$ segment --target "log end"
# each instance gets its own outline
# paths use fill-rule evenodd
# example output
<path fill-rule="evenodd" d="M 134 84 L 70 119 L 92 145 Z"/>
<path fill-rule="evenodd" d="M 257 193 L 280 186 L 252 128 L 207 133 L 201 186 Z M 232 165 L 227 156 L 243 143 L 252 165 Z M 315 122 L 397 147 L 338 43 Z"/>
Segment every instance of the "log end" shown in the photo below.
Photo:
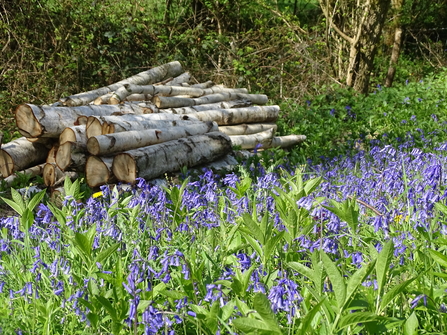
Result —
<path fill-rule="evenodd" d="M 14 165 L 13 159 L 11 157 L 6 151 L 0 150 L 0 178 L 5 178 L 13 174 L 15 170 Z"/>
<path fill-rule="evenodd" d="M 56 163 L 59 168 L 63 171 L 71 164 L 71 160 L 72 142 L 67 142 L 61 145 L 60 145 L 56 155 Z"/>
<path fill-rule="evenodd" d="M 38 121 L 33 111 L 33 108 L 38 109 L 37 112 L 41 112 L 40 111 L 37 106 L 27 104 L 23 104 L 18 106 L 14 112 L 15 116 L 16 124 L 18 128 L 20 133 L 26 137 L 38 137 L 42 134 L 44 130 Z"/>
<path fill-rule="evenodd" d="M 113 161 L 112 168 L 113 173 L 119 181 L 132 184 L 135 183 L 137 175 L 137 168 L 136 163 L 132 156 L 128 154 L 124 153 L 123 154 L 119 154 L 115 156 Z"/>
<path fill-rule="evenodd" d="M 113 176 L 111 175 L 109 170 L 104 162 L 98 157 L 94 156 L 90 156 L 87 160 L 85 169 L 86 177 L 87 184 L 92 188 L 100 186 L 106 184 L 110 181 Z"/>
<path fill-rule="evenodd" d="M 99 155 L 100 153 L 100 148 L 99 143 L 96 137 L 90 137 L 87 142 L 87 149 L 90 154 L 95 155 Z"/>

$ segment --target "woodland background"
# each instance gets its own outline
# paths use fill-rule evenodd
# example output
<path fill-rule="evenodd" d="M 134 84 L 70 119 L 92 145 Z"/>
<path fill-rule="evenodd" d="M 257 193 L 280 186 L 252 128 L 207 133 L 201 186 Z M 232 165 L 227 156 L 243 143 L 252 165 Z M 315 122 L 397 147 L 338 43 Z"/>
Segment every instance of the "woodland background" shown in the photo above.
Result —
<path fill-rule="evenodd" d="M 19 104 L 26 102 L 37 104 L 51 103 L 64 96 L 103 86 L 127 77 L 150 67 L 178 59 L 199 81 L 212 79 L 217 83 L 235 87 L 246 87 L 253 93 L 261 92 L 266 94 L 285 111 L 319 94 L 327 94 L 341 87 L 353 86 L 355 90 L 366 93 L 386 81 L 397 30 L 401 28 L 402 36 L 394 80 L 398 82 L 420 79 L 447 66 L 447 1 L 407 0 L 384 1 L 314 0 L 271 1 L 265 0 L 162 0 L 102 1 L 70 0 L 0 0 L 0 122 L 6 141 L 17 136 L 12 119 L 13 110 Z M 359 89 L 348 73 L 357 73 L 354 62 L 359 62 L 369 43 L 375 47 L 366 85 Z M 383 20 L 381 29 L 375 35 L 368 30 L 368 24 Z"/>

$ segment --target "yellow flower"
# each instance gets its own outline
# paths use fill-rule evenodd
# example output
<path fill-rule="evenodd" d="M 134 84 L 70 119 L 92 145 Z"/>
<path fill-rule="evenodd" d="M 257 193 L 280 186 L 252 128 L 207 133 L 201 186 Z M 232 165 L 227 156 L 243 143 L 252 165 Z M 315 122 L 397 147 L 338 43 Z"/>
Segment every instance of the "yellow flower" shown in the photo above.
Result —
<path fill-rule="evenodd" d="M 95 193 L 91 196 L 94 198 L 97 198 L 103 196 L 103 195 L 102 191 L 100 191 Z"/>
<path fill-rule="evenodd" d="M 396 215 L 394 219 L 394 220 L 397 224 L 399 222 L 403 219 L 403 215 Z"/>

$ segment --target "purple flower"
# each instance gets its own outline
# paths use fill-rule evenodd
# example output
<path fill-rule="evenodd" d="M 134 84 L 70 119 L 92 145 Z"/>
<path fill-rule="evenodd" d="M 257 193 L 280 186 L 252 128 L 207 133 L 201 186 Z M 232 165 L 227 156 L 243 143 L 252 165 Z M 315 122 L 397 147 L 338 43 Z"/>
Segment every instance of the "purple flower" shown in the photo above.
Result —
<path fill-rule="evenodd" d="M 417 306 L 420 300 L 422 299 L 423 301 L 424 306 L 428 305 L 427 304 L 427 296 L 424 294 L 420 294 L 410 302 L 410 308 L 413 309 Z"/>

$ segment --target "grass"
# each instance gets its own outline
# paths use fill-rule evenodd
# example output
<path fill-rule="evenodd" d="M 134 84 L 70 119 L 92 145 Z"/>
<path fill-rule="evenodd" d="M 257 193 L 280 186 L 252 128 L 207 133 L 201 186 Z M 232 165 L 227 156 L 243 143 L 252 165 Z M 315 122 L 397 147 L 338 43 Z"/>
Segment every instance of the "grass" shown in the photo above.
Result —
<path fill-rule="evenodd" d="M 327 143 L 317 155 L 314 147 L 302 148 L 287 156 L 279 152 L 267 152 L 248 161 L 235 173 L 219 175 L 207 169 L 199 176 L 184 175 L 179 183 L 160 187 L 141 180 L 133 188 L 105 186 L 91 196 L 80 180 L 64 184 L 66 194 L 61 206 L 56 206 L 43 192 L 24 198 L 13 189 L 10 196 L 2 199 L 20 215 L 0 218 L 0 326 L 3 333 L 40 334 L 212 334 L 220 333 L 295 334 L 424 334 L 445 333 L 447 325 L 447 286 L 445 270 L 447 266 L 446 177 L 447 162 L 443 103 L 440 99 L 442 76 L 419 83 L 411 83 L 395 89 L 383 89 L 368 97 L 359 97 L 349 92 L 338 92 L 338 98 L 317 98 L 291 112 L 289 117 L 300 117 L 301 122 L 283 124 L 283 131 L 303 129 L 313 145 Z M 309 159 L 298 167 L 303 151 Z M 325 118 L 327 123 L 311 123 Z M 345 143 L 343 136 L 353 141 Z"/>

